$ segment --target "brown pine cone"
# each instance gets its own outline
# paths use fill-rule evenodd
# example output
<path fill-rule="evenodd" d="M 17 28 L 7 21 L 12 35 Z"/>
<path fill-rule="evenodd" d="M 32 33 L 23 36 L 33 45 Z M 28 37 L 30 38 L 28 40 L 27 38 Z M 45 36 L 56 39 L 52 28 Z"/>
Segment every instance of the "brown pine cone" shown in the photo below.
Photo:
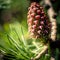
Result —
<path fill-rule="evenodd" d="M 51 25 L 49 21 L 49 20 L 44 12 L 43 7 L 38 4 L 40 3 L 36 2 L 32 2 L 29 8 L 28 9 L 27 24 L 28 22 L 28 31 L 29 31 L 31 36 L 35 38 L 38 38 L 47 36 L 48 38 L 49 35 L 51 26 L 49 25 Z"/>

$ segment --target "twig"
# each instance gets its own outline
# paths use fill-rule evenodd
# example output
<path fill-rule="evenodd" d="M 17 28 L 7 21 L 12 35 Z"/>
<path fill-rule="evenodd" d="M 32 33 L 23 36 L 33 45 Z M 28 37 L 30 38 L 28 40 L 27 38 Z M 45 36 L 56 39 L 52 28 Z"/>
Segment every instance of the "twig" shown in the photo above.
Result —
<path fill-rule="evenodd" d="M 37 60 L 47 51 L 48 47 L 49 46 L 45 45 L 43 50 L 33 59 L 31 60 Z"/>
<path fill-rule="evenodd" d="M 55 58 L 54 59 L 52 56 L 50 60 L 55 60 Z"/>
<path fill-rule="evenodd" d="M 56 18 L 56 13 L 55 13 L 51 3 L 50 0 L 44 0 L 45 5 L 48 7 L 49 7 L 47 12 L 52 26 L 51 29 L 51 37 L 49 37 L 53 40 L 51 41 L 55 41 L 56 39 L 56 34 L 57 30 L 56 27 L 57 29 Z"/>
<path fill-rule="evenodd" d="M 51 0 L 44 0 L 45 6 L 49 8 L 48 9 L 47 12 L 52 26 L 51 27 L 51 36 L 50 37 L 52 41 L 55 41 L 56 39 L 56 34 L 57 30 L 56 27 L 57 29 L 56 18 L 56 14 L 54 10 L 50 1 Z M 54 56 L 53 58 L 52 56 L 50 60 L 55 60 Z"/>

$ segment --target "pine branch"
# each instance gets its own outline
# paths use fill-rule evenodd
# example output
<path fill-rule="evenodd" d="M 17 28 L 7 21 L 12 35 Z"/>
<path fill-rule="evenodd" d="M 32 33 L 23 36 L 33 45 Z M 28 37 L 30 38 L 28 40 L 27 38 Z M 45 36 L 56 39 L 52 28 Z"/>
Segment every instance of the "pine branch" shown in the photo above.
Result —
<path fill-rule="evenodd" d="M 48 46 L 46 44 L 43 49 L 36 57 L 31 59 L 32 60 L 38 60 L 44 53 L 45 55 L 46 50 L 47 52 Z"/>
<path fill-rule="evenodd" d="M 57 26 L 56 21 L 56 16 L 57 16 L 54 10 L 50 1 L 51 0 L 44 0 L 45 6 L 48 10 L 47 12 L 51 23 L 52 24 L 51 31 L 51 37 L 49 37 L 53 40 L 51 41 L 55 41 L 56 40 L 56 36 L 57 28 L 56 30 Z"/>
<path fill-rule="evenodd" d="M 56 17 L 57 15 L 54 10 L 50 1 L 51 0 L 44 0 L 45 6 L 47 8 L 47 12 L 52 26 L 51 27 L 51 36 L 50 37 L 52 41 L 56 41 L 56 36 L 57 28 Z M 50 60 L 55 60 L 54 56 L 53 58 L 52 56 Z"/>

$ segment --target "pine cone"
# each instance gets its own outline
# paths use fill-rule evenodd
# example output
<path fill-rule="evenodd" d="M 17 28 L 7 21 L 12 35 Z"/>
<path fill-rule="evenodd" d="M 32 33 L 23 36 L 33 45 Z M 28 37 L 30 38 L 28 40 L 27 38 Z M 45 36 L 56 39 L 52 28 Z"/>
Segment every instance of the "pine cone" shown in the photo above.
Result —
<path fill-rule="evenodd" d="M 35 38 L 39 38 L 44 36 L 48 36 L 50 32 L 50 23 L 45 13 L 44 12 L 43 7 L 38 4 L 40 3 L 36 2 L 32 2 L 30 8 L 29 6 L 28 11 L 27 21 L 28 25 L 28 31 L 29 31 L 31 36 Z"/>

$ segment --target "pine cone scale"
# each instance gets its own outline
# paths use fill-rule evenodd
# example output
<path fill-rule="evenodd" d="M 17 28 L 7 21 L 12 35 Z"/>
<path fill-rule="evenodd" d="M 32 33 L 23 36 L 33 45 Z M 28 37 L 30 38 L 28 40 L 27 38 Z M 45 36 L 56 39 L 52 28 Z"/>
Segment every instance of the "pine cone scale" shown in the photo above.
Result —
<path fill-rule="evenodd" d="M 50 26 L 49 25 L 50 23 L 44 11 L 42 6 L 38 5 L 40 4 L 36 2 L 32 2 L 30 7 L 28 9 L 28 14 L 27 18 L 28 28 L 29 31 L 32 36 L 32 37 L 36 38 L 40 38 L 43 34 L 44 37 L 44 35 L 48 35 L 50 30 Z"/>

